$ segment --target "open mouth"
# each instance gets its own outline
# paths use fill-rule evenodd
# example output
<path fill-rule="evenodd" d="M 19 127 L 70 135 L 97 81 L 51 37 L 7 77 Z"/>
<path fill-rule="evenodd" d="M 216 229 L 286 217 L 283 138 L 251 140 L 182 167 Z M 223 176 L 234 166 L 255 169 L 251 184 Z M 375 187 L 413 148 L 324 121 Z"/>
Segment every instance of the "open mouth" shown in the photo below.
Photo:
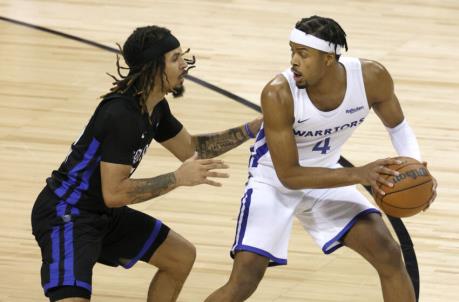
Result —
<path fill-rule="evenodd" d="M 295 81 L 297 81 L 301 79 L 302 78 L 302 74 L 298 72 L 293 69 L 292 70 Z"/>

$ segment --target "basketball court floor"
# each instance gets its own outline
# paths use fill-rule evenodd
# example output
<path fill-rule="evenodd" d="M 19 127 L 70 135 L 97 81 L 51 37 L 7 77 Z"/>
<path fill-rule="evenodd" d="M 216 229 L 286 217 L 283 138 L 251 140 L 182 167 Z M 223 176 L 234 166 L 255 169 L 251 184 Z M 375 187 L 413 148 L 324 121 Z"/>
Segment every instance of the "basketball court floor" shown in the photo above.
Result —
<path fill-rule="evenodd" d="M 104 72 L 115 73 L 115 42 L 122 43 L 135 27 L 152 24 L 168 27 L 197 58 L 197 66 L 190 74 L 214 87 L 187 80 L 185 98 L 169 100 L 172 110 L 192 134 L 212 132 L 239 125 L 258 116 L 258 112 L 238 101 L 246 100 L 258 106 L 260 92 L 266 82 L 289 66 L 288 35 L 295 22 L 304 17 L 316 14 L 334 18 L 346 30 L 349 47 L 348 55 L 377 60 L 386 66 L 394 78 L 396 91 L 408 120 L 416 132 L 423 156 L 438 181 L 438 198 L 429 211 L 403 220 L 414 246 L 420 277 L 420 302 L 458 301 L 459 292 L 459 180 L 459 109 L 459 2 L 454 0 L 304 1 L 235 0 L 231 1 L 192 0 L 134 1 L 104 0 L 56 1 L 0 0 L 0 302 L 45 301 L 40 284 L 39 272 L 41 263 L 40 251 L 31 233 L 30 214 L 33 203 L 45 180 L 65 157 L 73 140 L 77 138 L 98 103 L 98 97 L 111 88 L 111 80 Z M 225 180 L 222 188 L 206 187 L 180 188 L 162 197 L 134 206 L 162 220 L 197 246 L 198 257 L 179 299 L 183 302 L 201 301 L 227 280 L 232 266 L 229 250 L 233 241 L 239 203 L 247 175 L 249 142 L 222 157 L 230 166 L 231 178 Z M 258 289 L 248 301 L 257 302 L 275 301 L 368 302 L 383 301 L 376 272 L 352 251 L 343 248 L 328 256 L 323 254 L 295 221 L 290 242 L 288 266 L 270 268 Z M 129 270 L 98 265 L 94 269 L 92 301 L 145 301 L 147 288 L 155 270 L 147 264 L 139 264 Z M 356 166 L 380 158 L 395 155 L 386 131 L 372 112 L 344 148 L 342 155 Z M 157 144 L 152 145 L 134 177 L 148 177 L 175 170 L 180 163 Z M 71 35 L 76 39 L 11 22 L 15 20 Z M 88 40 L 109 47 L 105 50 L 84 42 Z M 215 86 L 233 94 L 215 92 Z"/>

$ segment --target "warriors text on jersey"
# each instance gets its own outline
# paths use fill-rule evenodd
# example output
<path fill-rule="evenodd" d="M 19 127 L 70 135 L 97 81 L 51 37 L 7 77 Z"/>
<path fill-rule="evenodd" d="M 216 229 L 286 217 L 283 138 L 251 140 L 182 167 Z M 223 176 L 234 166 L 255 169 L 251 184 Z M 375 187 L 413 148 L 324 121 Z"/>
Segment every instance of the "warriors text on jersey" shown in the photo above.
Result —
<path fill-rule="evenodd" d="M 291 69 L 286 70 L 282 74 L 288 81 L 294 104 L 294 115 L 293 132 L 298 150 L 299 162 L 301 166 L 318 167 L 331 167 L 338 162 L 343 144 L 347 141 L 354 131 L 365 119 L 369 111 L 369 106 L 366 96 L 360 60 L 357 58 L 341 57 L 340 62 L 346 69 L 347 85 L 344 98 L 340 105 L 334 110 L 325 112 L 317 109 L 311 101 L 305 89 L 301 89 L 296 86 Z M 268 168 L 273 169 L 273 164 L 269 152 L 263 126 L 257 136 L 256 141 L 251 150 L 250 171 L 260 176 L 257 170 Z"/>

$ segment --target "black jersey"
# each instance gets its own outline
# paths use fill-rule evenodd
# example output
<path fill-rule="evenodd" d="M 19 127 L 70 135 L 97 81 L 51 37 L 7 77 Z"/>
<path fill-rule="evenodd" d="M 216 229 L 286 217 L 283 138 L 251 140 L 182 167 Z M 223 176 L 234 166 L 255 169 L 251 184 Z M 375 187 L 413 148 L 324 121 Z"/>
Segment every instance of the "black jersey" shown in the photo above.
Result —
<path fill-rule="evenodd" d="M 183 126 L 172 114 L 166 99 L 160 101 L 155 107 L 150 117 L 146 114 L 141 113 L 137 98 L 118 94 L 111 94 L 100 103 L 80 137 L 72 144 L 70 153 L 61 165 L 58 170 L 53 171 L 51 176 L 47 180 L 47 184 L 60 199 L 70 206 L 91 211 L 103 211 L 108 210 L 103 200 L 101 185 L 100 166 L 100 161 L 127 165 L 131 165 L 131 175 L 135 171 L 152 140 L 162 142 L 177 135 Z"/>

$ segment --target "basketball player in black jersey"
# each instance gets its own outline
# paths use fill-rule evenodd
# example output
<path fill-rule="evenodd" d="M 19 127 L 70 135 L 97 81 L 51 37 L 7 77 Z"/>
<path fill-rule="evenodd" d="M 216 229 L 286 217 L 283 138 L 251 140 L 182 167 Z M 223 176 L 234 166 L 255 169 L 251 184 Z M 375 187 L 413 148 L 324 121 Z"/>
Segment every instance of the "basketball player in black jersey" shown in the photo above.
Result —
<path fill-rule="evenodd" d="M 96 262 L 112 266 L 131 267 L 139 260 L 152 264 L 159 269 L 150 284 L 147 301 L 175 301 L 194 263 L 196 251 L 192 244 L 158 220 L 141 212 L 131 209 L 127 205 L 146 201 L 164 194 L 180 186 L 192 186 L 202 184 L 217 186 L 222 185 L 209 177 L 223 178 L 229 175 L 214 170 L 228 168 L 221 160 L 211 159 L 234 148 L 253 136 L 259 129 L 262 120 L 257 119 L 242 126 L 217 133 L 192 136 L 171 113 L 165 95 L 170 92 L 177 96 L 182 94 L 184 77 L 193 65 L 195 60 L 186 60 L 178 40 L 165 28 L 154 26 L 136 28 L 123 45 L 122 54 L 130 70 L 127 76 L 122 76 L 117 62 L 120 79 L 115 78 L 114 86 L 109 94 L 105 95 L 79 138 L 72 144 L 70 153 L 61 165 L 47 180 L 47 184 L 38 197 L 32 211 L 32 224 L 33 232 L 42 252 L 41 280 L 45 295 L 52 301 L 90 301 L 92 270 Z M 153 138 L 184 162 L 176 171 L 146 179 L 131 178 Z"/>

